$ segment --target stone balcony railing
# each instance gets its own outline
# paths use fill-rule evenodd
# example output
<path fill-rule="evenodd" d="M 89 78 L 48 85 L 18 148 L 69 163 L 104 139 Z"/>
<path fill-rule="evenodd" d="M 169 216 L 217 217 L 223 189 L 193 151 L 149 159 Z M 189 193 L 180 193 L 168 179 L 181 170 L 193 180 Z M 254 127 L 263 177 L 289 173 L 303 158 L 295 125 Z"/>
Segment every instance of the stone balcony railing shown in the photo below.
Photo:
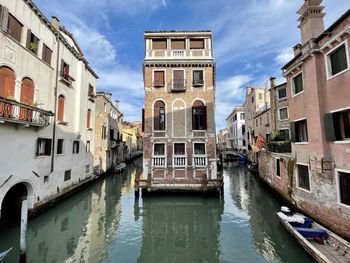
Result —
<path fill-rule="evenodd" d="M 156 60 L 169 59 L 173 60 L 186 59 L 212 59 L 212 53 L 210 49 L 185 49 L 181 50 L 161 49 L 148 49 L 150 50 L 146 50 L 145 60 Z"/>
<path fill-rule="evenodd" d="M 166 156 L 154 156 L 152 161 L 152 165 L 153 167 L 157 167 L 161 168 L 162 167 L 166 167 Z"/>
<path fill-rule="evenodd" d="M 55 115 L 51 112 L 47 111 L 25 104 L 16 101 L 11 99 L 0 97 L 0 121 L 9 122 L 27 125 L 31 126 L 44 127 L 50 125 L 50 117 Z"/>
<path fill-rule="evenodd" d="M 193 166 L 198 167 L 204 167 L 208 165 L 207 158 L 207 156 L 205 155 L 196 155 L 194 156 L 193 157 Z"/>
<path fill-rule="evenodd" d="M 187 156 L 185 155 L 176 155 L 174 156 L 173 157 L 173 167 L 186 167 L 187 165 Z"/>

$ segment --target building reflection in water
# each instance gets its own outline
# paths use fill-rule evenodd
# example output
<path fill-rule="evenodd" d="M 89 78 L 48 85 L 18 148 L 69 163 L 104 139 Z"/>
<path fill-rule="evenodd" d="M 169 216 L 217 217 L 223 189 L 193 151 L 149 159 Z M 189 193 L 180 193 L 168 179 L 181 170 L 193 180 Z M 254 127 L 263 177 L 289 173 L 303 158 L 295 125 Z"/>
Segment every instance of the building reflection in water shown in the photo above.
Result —
<path fill-rule="evenodd" d="M 229 167 L 227 173 L 228 182 L 230 190 L 232 200 L 235 206 L 237 207 L 247 220 L 250 232 L 251 243 L 257 254 L 263 257 L 265 262 L 291 262 L 291 259 L 296 259 L 300 258 L 303 262 L 313 262 L 311 258 L 308 258 L 306 254 L 289 235 L 280 224 L 276 215 L 282 204 L 259 180 L 258 175 L 251 173 L 243 166 Z"/>
<path fill-rule="evenodd" d="M 143 221 L 142 228 L 142 238 L 141 253 L 137 262 L 219 262 L 220 252 L 219 244 L 220 228 L 220 223 L 224 205 L 222 200 L 217 197 L 208 198 L 197 196 L 157 196 L 155 197 L 146 197 L 139 201 L 136 198 L 134 208 L 134 216 L 137 221 L 141 216 Z M 142 211 L 141 209 L 138 202 L 142 203 Z"/>

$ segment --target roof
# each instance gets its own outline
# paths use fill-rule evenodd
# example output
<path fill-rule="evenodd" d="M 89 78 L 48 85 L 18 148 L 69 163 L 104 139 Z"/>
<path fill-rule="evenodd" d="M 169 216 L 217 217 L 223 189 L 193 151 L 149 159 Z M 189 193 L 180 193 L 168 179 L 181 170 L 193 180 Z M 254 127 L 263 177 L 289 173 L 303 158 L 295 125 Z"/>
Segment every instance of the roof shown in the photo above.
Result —
<path fill-rule="evenodd" d="M 315 42 L 319 42 L 321 40 L 326 36 L 330 34 L 334 29 L 335 28 L 350 15 L 350 9 L 349 9 L 340 17 L 332 24 L 322 33 L 316 38 L 314 40 Z M 296 56 L 280 69 L 284 70 L 287 68 L 297 60 L 302 54 L 303 53 L 300 53 Z"/>
<path fill-rule="evenodd" d="M 350 9 L 349 9 L 340 17 L 331 25 L 322 33 L 315 39 L 315 42 L 318 42 L 324 37 L 330 33 L 343 21 L 349 16 L 350 16 Z"/>

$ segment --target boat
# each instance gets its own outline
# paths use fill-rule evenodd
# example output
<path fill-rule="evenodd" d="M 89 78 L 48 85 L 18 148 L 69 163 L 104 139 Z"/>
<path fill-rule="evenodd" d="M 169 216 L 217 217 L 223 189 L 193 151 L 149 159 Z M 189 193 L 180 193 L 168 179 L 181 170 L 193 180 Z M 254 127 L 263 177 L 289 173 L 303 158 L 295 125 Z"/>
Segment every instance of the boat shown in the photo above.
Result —
<path fill-rule="evenodd" d="M 120 163 L 114 167 L 114 171 L 118 173 L 119 173 L 125 170 L 126 169 L 126 165 L 123 161 L 122 163 Z"/>
<path fill-rule="evenodd" d="M 11 248 L 3 252 L 0 252 L 0 261 L 4 259 L 8 253 L 12 250 L 12 246 Z"/>
<path fill-rule="evenodd" d="M 317 262 L 324 263 L 346 263 L 350 262 L 350 243 L 340 237 L 324 227 L 301 214 L 294 214 L 289 216 L 282 212 L 278 212 L 277 215 L 282 224 L 292 236 L 294 236 L 298 242 Z M 304 223 L 297 221 L 304 217 Z"/>
<path fill-rule="evenodd" d="M 255 173 L 259 172 L 258 165 L 259 164 L 253 163 L 247 163 L 247 168 L 251 171 Z"/>
<path fill-rule="evenodd" d="M 246 164 L 247 162 L 247 158 L 245 157 L 246 156 L 240 155 L 239 156 L 238 162 L 241 164 Z"/>

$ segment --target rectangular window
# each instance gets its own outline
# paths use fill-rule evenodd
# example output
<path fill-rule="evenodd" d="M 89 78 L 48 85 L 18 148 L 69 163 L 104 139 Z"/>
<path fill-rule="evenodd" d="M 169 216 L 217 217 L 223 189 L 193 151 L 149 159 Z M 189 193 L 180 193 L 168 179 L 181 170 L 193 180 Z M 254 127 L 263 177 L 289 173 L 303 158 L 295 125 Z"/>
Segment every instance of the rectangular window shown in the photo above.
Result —
<path fill-rule="evenodd" d="M 196 107 L 192 107 L 192 115 L 193 121 L 192 119 L 193 130 L 206 130 L 207 128 L 206 110 L 206 106 L 200 106 Z"/>
<path fill-rule="evenodd" d="M 197 155 L 204 155 L 206 154 L 205 147 L 205 143 L 194 143 L 194 154 Z"/>
<path fill-rule="evenodd" d="M 279 178 L 281 176 L 280 173 L 280 159 L 276 158 L 276 174 Z"/>
<path fill-rule="evenodd" d="M 73 154 L 78 154 L 79 152 L 79 141 L 73 141 Z"/>
<path fill-rule="evenodd" d="M 171 42 L 171 49 L 176 49 L 178 50 L 185 49 L 185 39 L 172 39 Z"/>
<path fill-rule="evenodd" d="M 44 44 L 43 45 L 42 56 L 43 62 L 44 60 L 47 64 L 51 65 L 52 50 L 49 48 Z"/>
<path fill-rule="evenodd" d="M 347 111 L 337 112 L 333 114 L 333 121 L 334 129 L 336 140 L 349 140 L 350 138 L 350 110 Z"/>
<path fill-rule="evenodd" d="M 244 120 L 245 118 L 245 114 L 244 113 L 240 113 L 240 120 Z"/>
<path fill-rule="evenodd" d="M 155 143 L 154 146 L 154 155 L 158 155 L 163 156 L 165 155 L 165 144 L 163 143 Z"/>
<path fill-rule="evenodd" d="M 295 95 L 303 91 L 304 90 L 303 83 L 303 77 L 301 72 L 300 74 L 296 76 L 293 78 L 292 78 L 293 94 Z"/>
<path fill-rule="evenodd" d="M 173 90 L 185 90 L 185 83 L 184 74 L 184 70 L 174 70 L 173 73 Z"/>
<path fill-rule="evenodd" d="M 90 151 L 90 141 L 87 141 L 86 144 L 86 152 L 89 153 Z"/>
<path fill-rule="evenodd" d="M 350 206 L 350 173 L 340 172 L 338 172 L 339 188 L 339 192 L 340 202 L 349 206 Z"/>
<path fill-rule="evenodd" d="M 71 179 L 71 170 L 66 170 L 64 174 L 64 181 L 67 181 Z"/>
<path fill-rule="evenodd" d="M 86 174 L 89 174 L 90 172 L 90 165 L 86 165 Z"/>
<path fill-rule="evenodd" d="M 106 126 L 102 126 L 101 135 L 102 135 L 102 139 L 106 139 L 107 135 L 106 128 Z"/>
<path fill-rule="evenodd" d="M 345 43 L 335 50 L 328 55 L 328 63 L 329 75 L 332 76 L 337 74 L 347 69 L 348 68 L 347 55 Z"/>
<path fill-rule="evenodd" d="M 167 49 L 167 40 L 165 39 L 153 39 L 152 42 L 152 49 L 162 50 Z"/>
<path fill-rule="evenodd" d="M 37 143 L 37 150 L 36 155 L 39 156 L 50 156 L 51 154 L 51 149 L 52 139 L 40 138 L 38 138 Z"/>
<path fill-rule="evenodd" d="M 204 49 L 204 39 L 190 39 L 190 49 Z"/>
<path fill-rule="evenodd" d="M 185 143 L 174 143 L 174 155 L 185 155 Z"/>
<path fill-rule="evenodd" d="M 281 99 L 287 97 L 287 95 L 286 88 L 282 88 L 284 89 L 279 89 L 278 92 L 278 99 Z"/>
<path fill-rule="evenodd" d="M 63 154 L 64 150 L 64 139 L 58 139 L 57 142 L 57 154 Z"/>
<path fill-rule="evenodd" d="M 27 41 L 26 46 L 30 51 L 36 55 L 37 55 L 38 51 L 39 39 L 32 33 L 30 29 L 28 29 L 27 34 Z"/>
<path fill-rule="evenodd" d="M 254 103 L 254 96 L 252 96 L 252 100 L 251 98 L 252 103 Z"/>
<path fill-rule="evenodd" d="M 193 86 L 202 86 L 204 84 L 203 71 L 204 70 L 194 70 L 193 73 Z"/>
<path fill-rule="evenodd" d="M 292 129 L 292 133 L 294 132 L 295 134 L 295 140 L 292 141 L 299 142 L 307 142 L 308 140 L 308 136 L 307 123 L 306 119 L 304 120 L 298 121 L 294 123 L 294 131 Z M 291 123 L 291 127 L 293 127 L 293 123 Z M 293 140 L 293 137 L 292 138 Z"/>
<path fill-rule="evenodd" d="M 279 109 L 279 120 L 287 120 L 288 118 L 288 108 L 283 108 Z"/>
<path fill-rule="evenodd" d="M 110 140 L 114 140 L 114 129 L 110 129 Z"/>
<path fill-rule="evenodd" d="M 297 166 L 298 180 L 298 187 L 302 188 L 306 190 L 310 191 L 309 169 L 307 165 L 302 165 L 298 164 Z"/>
<path fill-rule="evenodd" d="M 7 30 L 10 36 L 14 37 L 13 38 L 19 42 L 21 42 L 21 38 L 22 28 L 23 26 L 13 15 L 9 14 L 8 17 L 8 26 Z"/>
<path fill-rule="evenodd" d="M 165 84 L 165 78 L 164 71 L 154 71 L 154 85 L 152 85 L 156 87 L 159 86 L 164 86 Z"/>

